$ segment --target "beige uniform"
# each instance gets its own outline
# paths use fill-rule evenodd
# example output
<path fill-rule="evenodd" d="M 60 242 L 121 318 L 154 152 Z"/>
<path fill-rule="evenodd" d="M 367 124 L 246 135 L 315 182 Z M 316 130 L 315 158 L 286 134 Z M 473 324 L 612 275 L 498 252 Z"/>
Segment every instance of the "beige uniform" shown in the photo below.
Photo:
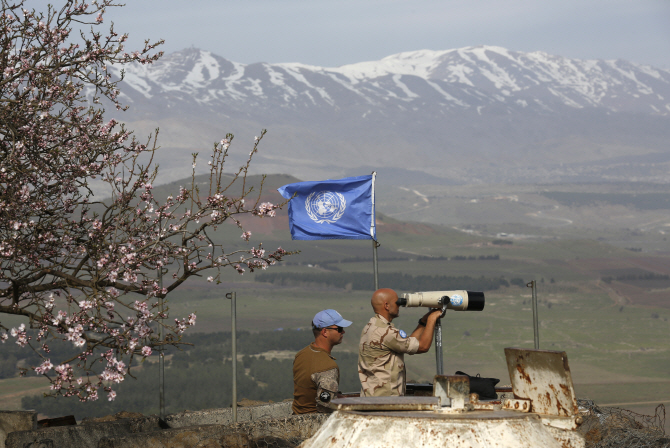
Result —
<path fill-rule="evenodd" d="M 404 354 L 415 354 L 419 348 L 419 342 L 417 338 L 411 337 L 402 337 L 397 329 L 383 317 L 377 314 L 368 323 L 363 329 L 359 346 L 359 359 L 358 363 L 359 377 L 362 385 L 361 397 L 379 396 L 404 395 L 406 379 L 405 372 Z"/>
<path fill-rule="evenodd" d="M 294 414 L 298 414 L 319 412 L 323 413 L 332 412 L 328 404 L 336 395 L 338 391 L 339 375 L 339 369 L 334 358 L 324 350 L 311 344 L 296 354 L 293 365 L 294 383 L 294 399 L 292 408 Z"/>

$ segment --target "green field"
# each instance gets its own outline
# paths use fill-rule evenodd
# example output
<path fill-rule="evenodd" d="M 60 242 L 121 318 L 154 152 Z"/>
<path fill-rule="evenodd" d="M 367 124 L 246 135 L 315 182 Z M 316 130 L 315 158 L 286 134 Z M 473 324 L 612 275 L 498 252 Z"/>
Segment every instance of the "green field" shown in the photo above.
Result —
<path fill-rule="evenodd" d="M 378 229 L 380 273 L 416 276 L 473 277 L 538 280 L 541 349 L 566 351 L 578 396 L 640 412 L 649 412 L 658 403 L 670 404 L 670 355 L 667 341 L 670 330 L 670 283 L 662 283 L 670 271 L 670 245 L 660 231 L 643 232 L 640 227 L 607 227 L 587 226 L 543 227 L 529 219 L 520 224 L 500 223 L 440 226 L 436 224 L 407 223 L 382 215 Z M 367 290 L 350 287 L 336 287 L 315 281 L 284 286 L 257 281 L 257 274 L 225 272 L 218 286 L 199 279 L 189 281 L 169 296 L 170 317 L 181 317 L 195 311 L 199 317 L 195 332 L 230 331 L 230 302 L 223 296 L 230 291 L 237 291 L 237 330 L 254 333 L 271 331 L 279 341 L 288 329 L 308 329 L 315 312 L 333 307 L 354 323 L 345 335 L 344 343 L 335 349 L 350 366 L 342 371 L 344 384 L 357 386 L 354 360 L 361 329 L 372 315 L 369 302 L 373 284 Z M 483 312 L 448 312 L 444 320 L 443 340 L 445 373 L 462 372 L 500 378 L 503 385 L 509 383 L 503 351 L 505 347 L 533 347 L 531 289 L 512 285 L 486 291 L 486 306 Z M 286 228 L 279 227 L 255 231 L 251 243 L 302 251 L 279 266 L 269 269 L 267 273 L 309 276 L 318 279 L 331 274 L 372 273 L 370 241 L 291 241 Z M 19 408 L 21 395 L 35 394 L 38 381 L 35 377 L 0 379 L 0 400 L 9 408 Z M 435 354 L 431 353 L 407 357 L 408 378 L 413 381 L 430 381 L 435 372 Z M 290 398 L 290 358 L 296 346 L 283 352 L 284 365 L 274 354 L 263 354 L 267 362 L 276 362 L 276 380 L 289 385 L 287 396 L 268 399 Z M 424 309 L 402 309 L 395 326 L 410 333 Z M 226 375 L 204 376 L 196 386 L 206 389 L 229 387 Z M 220 229 L 218 238 L 230 241 L 232 247 L 243 245 L 237 228 Z M 167 380 L 187 375 L 179 369 L 202 369 L 192 362 L 172 365 L 166 374 Z M 267 383 L 253 377 L 259 385 L 253 399 L 268 398 Z M 189 409 L 212 405 L 207 400 L 187 405 Z M 625 280 L 627 273 L 636 276 L 634 281 L 617 281 L 616 274 Z M 567 212 L 572 216 L 586 213 L 575 207 Z M 153 412 L 156 404 L 144 408 L 127 410 Z M 3 323 L 16 325 L 19 320 L 3 319 Z M 662 211 L 652 209 L 655 221 Z M 641 251 L 626 250 L 632 247 L 644 247 Z M 615 275 L 609 283 L 600 279 Z M 498 259 L 479 259 L 495 255 Z M 224 396 L 217 402 L 226 405 Z M 500 244 L 501 238 L 512 244 Z"/>
<path fill-rule="evenodd" d="M 642 409 L 638 403 L 662 403 L 670 400 L 670 361 L 666 339 L 670 328 L 670 310 L 657 310 L 658 318 L 652 317 L 650 308 L 615 306 L 605 293 L 596 290 L 577 293 L 565 293 L 561 290 L 573 291 L 568 286 L 559 284 L 539 291 L 541 349 L 567 351 L 578 396 L 606 404 L 632 403 L 622 406 L 633 410 Z M 237 283 L 213 288 L 188 287 L 171 307 L 176 316 L 195 309 L 199 316 L 199 331 L 224 331 L 230 328 L 230 304 L 222 295 L 229 289 L 236 290 L 238 299 L 237 315 L 239 331 L 264 332 L 274 330 L 272 336 L 280 342 L 287 329 L 308 328 L 311 317 L 322 308 L 335 308 L 354 323 L 347 331 L 343 344 L 335 348 L 334 355 L 340 359 L 349 355 L 355 359 L 360 331 L 371 315 L 368 292 L 296 288 L 274 289 L 248 283 Z M 505 347 L 533 347 L 533 337 L 529 291 L 515 286 L 487 295 L 487 306 L 483 312 L 449 312 L 444 320 L 443 338 L 445 370 L 449 374 L 459 370 L 472 374 L 501 378 L 501 384 L 509 383 L 503 351 Z M 220 389 L 228 388 L 229 375 L 220 374 L 202 377 L 190 375 L 205 398 L 200 399 L 200 406 L 209 407 L 228 404 L 231 396 Z M 434 350 L 429 353 L 407 357 L 408 379 L 417 382 L 430 381 L 435 371 Z M 249 394 L 248 398 L 278 400 L 290 397 L 290 355 L 301 345 L 287 340 L 288 354 L 285 366 L 266 366 L 275 379 L 280 378 L 286 396 L 258 393 Z M 198 364 L 169 366 L 166 375 L 168 384 L 167 399 L 184 401 L 174 384 L 191 369 L 201 373 L 203 368 Z M 400 328 L 410 331 L 424 310 L 404 308 L 395 323 Z M 25 383 L 25 391 L 33 393 L 38 379 L 34 378 L 1 380 L 0 385 L 10 381 L 12 386 L 1 389 L 3 395 L 11 392 L 17 406 L 15 385 Z M 349 362 L 348 370 L 342 365 L 343 384 L 356 391 L 357 377 L 355 365 Z M 133 403 L 145 412 L 155 412 L 155 406 L 145 405 L 153 399 L 151 392 L 146 400 Z M 219 358 L 220 367 L 209 366 L 217 372 L 231 368 Z M 142 390 L 155 386 L 155 381 L 141 381 Z M 213 389 L 218 391 L 215 404 L 207 400 Z M 199 408 L 198 402 L 188 402 L 183 408 Z M 307 330 L 304 334 L 306 346 L 311 336 Z M 240 345 L 245 345 L 245 335 L 240 335 Z"/>

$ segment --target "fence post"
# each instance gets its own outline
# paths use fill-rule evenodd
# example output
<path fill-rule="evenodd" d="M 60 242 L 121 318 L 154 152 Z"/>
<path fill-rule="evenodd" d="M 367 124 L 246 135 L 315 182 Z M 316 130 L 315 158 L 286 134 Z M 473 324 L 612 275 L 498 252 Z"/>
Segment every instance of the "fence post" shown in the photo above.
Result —
<path fill-rule="evenodd" d="M 237 361 L 236 338 L 236 292 L 226 293 L 226 298 L 231 300 L 231 320 L 232 352 L 232 400 L 233 422 L 237 423 Z"/>
<path fill-rule="evenodd" d="M 534 348 L 539 351 L 539 328 L 538 315 L 537 292 L 537 284 L 535 280 L 533 280 L 526 285 L 527 287 L 532 288 L 532 304 L 533 318 L 534 340 Z"/>
<path fill-rule="evenodd" d="M 159 349 L 159 408 L 160 420 L 164 422 L 166 417 L 165 410 L 165 377 L 164 366 L 165 356 L 164 354 L 165 346 L 161 345 Z M 161 315 L 159 326 L 159 336 L 161 342 L 164 338 L 164 320 L 162 316 L 164 312 L 164 304 L 162 291 L 163 287 L 163 277 L 162 266 L 159 266 L 159 288 L 161 292 L 159 295 L 159 311 Z"/>

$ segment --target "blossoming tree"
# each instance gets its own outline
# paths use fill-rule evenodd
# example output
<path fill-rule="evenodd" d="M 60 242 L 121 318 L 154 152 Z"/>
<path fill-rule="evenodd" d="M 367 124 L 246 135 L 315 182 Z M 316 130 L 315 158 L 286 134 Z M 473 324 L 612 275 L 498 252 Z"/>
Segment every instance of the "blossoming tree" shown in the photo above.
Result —
<path fill-rule="evenodd" d="M 59 10 L 49 6 L 45 13 L 25 9 L 22 0 L 15 4 L 1 0 L 0 84 L 0 315 L 22 316 L 34 330 L 29 332 L 25 324 L 4 326 L 0 318 L 0 337 L 36 351 L 42 359 L 37 365 L 23 368 L 23 374 L 31 370 L 50 379 L 52 395 L 76 396 L 83 401 L 96 399 L 102 390 L 110 400 L 116 396 L 113 385 L 124 380 L 135 357 L 145 358 L 157 347 L 178 344 L 182 333 L 196 322 L 195 314 L 169 321 L 157 303 L 191 277 L 210 270 L 209 281 L 217 280 L 222 268 L 231 267 L 241 273 L 271 266 L 288 254 L 280 248 L 268 253 L 261 246 L 227 252 L 212 233 L 227 220 L 239 226 L 242 239 L 249 242 L 250 233 L 243 230 L 240 216 L 273 217 L 279 205 L 260 203 L 260 195 L 246 185 L 247 170 L 264 132 L 257 139 L 246 163 L 230 176 L 223 176 L 223 168 L 232 138 L 230 134 L 213 147 L 209 188 L 201 192 L 194 183 L 162 201 L 155 198 L 152 191 L 158 172 L 152 160 L 157 149 L 155 137 L 143 144 L 115 120 L 104 121 L 101 100 L 122 109 L 116 80 L 107 72 L 110 64 L 153 63 L 162 53 L 152 53 L 161 42 L 145 43 L 143 50 L 128 54 L 123 48 L 127 36 L 117 34 L 111 26 L 102 33 L 104 11 L 113 5 L 111 0 L 97 0 L 88 5 L 78 0 L 68 0 Z M 73 345 L 78 353 L 69 359 L 51 359 L 49 345 L 59 340 Z M 109 188 L 104 201 L 93 195 L 92 182 L 102 182 Z M 231 185 L 241 185 L 240 193 L 230 195 Z"/>

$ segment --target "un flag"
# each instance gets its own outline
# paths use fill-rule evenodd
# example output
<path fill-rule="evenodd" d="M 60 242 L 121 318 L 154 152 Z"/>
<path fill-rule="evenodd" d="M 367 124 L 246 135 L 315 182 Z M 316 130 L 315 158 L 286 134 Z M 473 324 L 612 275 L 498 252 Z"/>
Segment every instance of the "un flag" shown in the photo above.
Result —
<path fill-rule="evenodd" d="M 374 195 L 374 184 L 375 174 L 370 175 L 331 180 L 293 183 L 281 187 L 277 190 L 285 198 L 291 198 L 288 209 L 290 230 L 293 240 L 344 239 L 376 239 Z"/>

